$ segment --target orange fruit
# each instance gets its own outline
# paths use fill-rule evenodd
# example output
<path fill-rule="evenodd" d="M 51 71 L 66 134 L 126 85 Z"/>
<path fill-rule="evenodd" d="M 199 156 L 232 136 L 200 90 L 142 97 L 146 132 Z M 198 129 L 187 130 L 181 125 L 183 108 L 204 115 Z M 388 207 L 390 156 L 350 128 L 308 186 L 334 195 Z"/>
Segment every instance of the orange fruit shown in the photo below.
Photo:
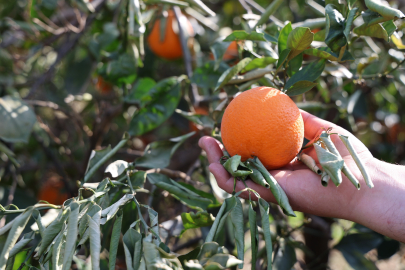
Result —
<path fill-rule="evenodd" d="M 52 204 L 59 205 L 64 204 L 62 203 L 70 197 L 63 191 L 64 187 L 63 183 L 58 177 L 54 176 L 50 176 L 41 187 L 37 197 L 38 200 L 43 200 L 48 202 Z"/>
<path fill-rule="evenodd" d="M 175 32 L 173 28 L 173 23 L 177 24 L 173 10 L 169 10 L 165 23 L 166 24 L 165 29 L 164 39 L 161 41 L 160 24 L 160 19 L 156 20 L 154 24 L 151 32 L 147 39 L 150 49 L 157 55 L 163 58 L 171 60 L 176 59 L 182 57 L 182 51 L 181 42 L 178 33 Z M 190 37 L 194 35 L 194 32 L 191 24 L 189 20 L 185 20 L 187 25 L 186 30 L 187 31 L 186 36 Z"/>
<path fill-rule="evenodd" d="M 194 110 L 195 110 L 195 114 L 202 115 L 209 115 L 208 109 L 203 107 L 195 107 Z M 191 121 L 189 123 L 189 129 L 192 131 L 198 132 L 199 130 L 196 124 Z"/>
<path fill-rule="evenodd" d="M 238 57 L 238 46 L 236 41 L 232 41 L 227 49 L 224 54 L 223 59 L 226 60 L 231 60 L 237 57 Z"/>
<path fill-rule="evenodd" d="M 105 94 L 110 92 L 113 89 L 113 85 L 110 83 L 104 80 L 102 76 L 98 76 L 97 78 L 96 89 L 100 92 Z"/>
<path fill-rule="evenodd" d="M 242 157 L 242 162 L 256 155 L 267 169 L 273 169 L 281 167 L 288 164 L 298 153 L 302 147 L 304 135 L 304 123 L 300 112 L 297 106 L 287 95 L 276 89 L 268 87 L 256 87 L 240 94 L 231 101 L 224 113 L 221 126 L 221 134 L 224 146 L 231 156 L 238 154 Z"/>

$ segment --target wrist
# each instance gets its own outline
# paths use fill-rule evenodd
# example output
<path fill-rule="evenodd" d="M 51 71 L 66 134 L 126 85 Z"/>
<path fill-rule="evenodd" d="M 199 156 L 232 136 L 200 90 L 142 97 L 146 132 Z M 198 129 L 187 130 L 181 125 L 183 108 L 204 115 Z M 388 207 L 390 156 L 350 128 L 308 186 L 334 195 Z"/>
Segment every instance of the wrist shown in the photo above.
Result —
<path fill-rule="evenodd" d="M 405 242 L 405 182 L 403 178 L 405 175 L 405 166 L 390 164 L 373 158 L 366 165 L 374 184 L 374 188 L 370 189 L 363 183 L 359 199 L 354 202 L 356 204 L 353 208 L 350 219 L 369 228 L 394 239 Z"/>

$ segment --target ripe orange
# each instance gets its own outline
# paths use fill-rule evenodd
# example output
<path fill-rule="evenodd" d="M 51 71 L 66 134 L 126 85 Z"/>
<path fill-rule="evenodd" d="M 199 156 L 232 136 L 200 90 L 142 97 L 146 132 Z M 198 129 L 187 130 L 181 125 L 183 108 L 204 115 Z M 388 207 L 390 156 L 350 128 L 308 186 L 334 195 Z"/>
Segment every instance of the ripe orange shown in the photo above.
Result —
<path fill-rule="evenodd" d="M 164 58 L 171 60 L 179 58 L 182 56 L 182 51 L 181 42 L 178 33 L 175 32 L 173 28 L 173 23 L 177 23 L 175 17 L 173 10 L 169 10 L 165 23 L 166 24 L 165 29 L 164 39 L 161 41 L 160 24 L 160 20 L 156 20 L 154 24 L 151 32 L 147 39 L 150 49 L 157 55 Z M 186 36 L 190 37 L 194 35 L 194 32 L 190 21 L 185 19 L 187 25 L 186 30 L 187 31 Z"/>
<path fill-rule="evenodd" d="M 195 114 L 202 115 L 209 115 L 208 109 L 204 107 L 195 107 L 194 110 L 195 110 Z M 195 123 L 194 124 L 191 120 L 189 123 L 189 127 L 191 131 L 193 131 L 198 132 L 199 130 Z"/>
<path fill-rule="evenodd" d="M 276 89 L 268 87 L 256 87 L 242 93 L 230 102 L 223 115 L 221 127 L 221 134 L 224 146 L 230 155 L 241 155 L 243 161 L 256 155 L 266 167 L 268 169 L 273 169 L 281 167 L 289 163 L 298 153 L 302 146 L 304 135 L 304 124 L 300 111 L 293 101 L 287 95 Z"/>
<path fill-rule="evenodd" d="M 98 76 L 97 78 L 96 89 L 100 92 L 104 94 L 106 94 L 108 93 L 113 89 L 113 85 L 110 83 L 104 80 L 102 76 Z"/>
<path fill-rule="evenodd" d="M 226 60 L 231 60 L 237 57 L 238 57 L 238 46 L 236 41 L 232 41 L 227 49 L 224 54 L 223 59 Z"/>
<path fill-rule="evenodd" d="M 37 197 L 38 200 L 43 200 L 48 202 L 52 204 L 59 205 L 63 204 L 63 202 L 69 198 L 67 194 L 63 191 L 64 187 L 64 186 L 62 182 L 58 177 L 54 176 L 50 176 L 41 187 Z"/>

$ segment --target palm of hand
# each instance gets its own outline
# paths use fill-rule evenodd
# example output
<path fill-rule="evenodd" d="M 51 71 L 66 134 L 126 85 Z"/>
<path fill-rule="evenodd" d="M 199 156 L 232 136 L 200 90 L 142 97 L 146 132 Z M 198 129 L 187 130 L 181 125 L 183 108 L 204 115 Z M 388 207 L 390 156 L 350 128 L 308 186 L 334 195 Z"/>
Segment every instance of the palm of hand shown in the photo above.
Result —
<path fill-rule="evenodd" d="M 348 167 L 359 181 L 363 188 L 359 191 L 355 188 L 345 176 L 343 176 L 343 182 L 338 188 L 331 183 L 327 187 L 323 187 L 320 182 L 320 176 L 308 169 L 305 165 L 298 161 L 294 161 L 282 168 L 270 171 L 286 193 L 294 210 L 300 211 L 316 215 L 350 219 L 353 211 L 360 202 L 360 200 L 365 194 L 366 187 L 361 174 L 346 148 L 337 135 L 332 135 L 332 140 Z M 366 165 L 373 162 L 373 157 L 366 147 L 356 138 L 350 133 L 344 129 L 334 124 L 318 118 L 304 111 L 301 111 L 304 120 L 305 130 L 305 137 L 313 142 L 323 130 L 332 127 L 332 133 L 336 133 L 350 137 L 356 151 Z M 207 152 L 207 156 L 210 163 L 209 169 L 215 177 L 220 187 L 229 193 L 233 191 L 234 180 L 218 161 L 223 154 L 219 142 L 210 137 L 203 137 L 200 141 L 200 146 Z M 249 187 L 257 191 L 263 199 L 272 202 L 276 201 L 269 190 L 249 180 L 245 182 Z M 312 157 L 319 164 L 314 148 L 311 147 L 303 151 Z M 236 191 L 242 190 L 245 186 L 241 181 L 237 181 L 236 186 Z M 241 197 L 248 198 L 248 192 L 241 193 Z"/>

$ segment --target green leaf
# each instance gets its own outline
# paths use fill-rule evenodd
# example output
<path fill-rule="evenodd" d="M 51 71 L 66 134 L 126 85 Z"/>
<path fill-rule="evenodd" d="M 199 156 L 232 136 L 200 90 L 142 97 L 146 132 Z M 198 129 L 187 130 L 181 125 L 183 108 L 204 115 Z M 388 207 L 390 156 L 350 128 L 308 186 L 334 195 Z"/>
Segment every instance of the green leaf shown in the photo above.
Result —
<path fill-rule="evenodd" d="M 193 213 L 195 212 L 191 212 L 189 213 L 182 213 L 181 216 L 184 228 L 181 233 L 181 234 L 187 230 L 189 229 L 196 228 L 211 226 L 213 223 L 215 219 L 212 215 L 206 212 L 201 212 Z"/>
<path fill-rule="evenodd" d="M 85 175 L 83 179 L 83 183 L 85 183 L 91 178 L 98 168 L 99 168 L 110 158 L 122 147 L 125 145 L 129 138 L 129 137 L 127 133 L 125 133 L 122 139 L 112 150 L 110 146 L 109 145 L 106 149 L 99 151 L 95 151 L 93 150 L 89 160 Z"/>
<path fill-rule="evenodd" d="M 390 19 L 385 18 L 378 13 L 370 10 L 371 9 L 367 9 L 366 11 L 362 13 L 362 17 L 364 21 L 367 25 L 372 25 L 374 24 L 383 22 L 388 20 Z"/>
<path fill-rule="evenodd" d="M 158 214 L 159 213 L 150 208 L 148 208 L 148 213 L 150 222 L 150 226 L 149 230 L 151 231 L 153 235 L 152 238 L 153 238 L 156 245 L 159 245 L 161 242 L 159 234 Z"/>
<path fill-rule="evenodd" d="M 64 234 L 65 228 L 66 230 L 66 225 L 64 224 L 59 233 L 56 237 L 51 251 L 47 255 L 51 254 L 52 258 L 52 264 L 55 270 L 56 269 L 62 269 L 63 258 L 63 254 L 65 249 L 66 236 Z"/>
<path fill-rule="evenodd" d="M 276 11 L 283 1 L 284 0 L 274 0 L 265 10 L 258 21 L 254 27 L 255 28 L 256 28 L 261 25 L 268 21 L 269 17 Z"/>
<path fill-rule="evenodd" d="M 42 238 L 44 237 L 44 232 L 46 228 L 44 226 L 42 222 L 42 218 L 38 210 L 36 209 L 35 209 L 32 214 L 32 216 L 36 222 L 36 223 L 38 227 L 38 229 Z"/>
<path fill-rule="evenodd" d="M 250 33 L 245 32 L 247 31 L 241 30 L 235 30 L 222 41 L 227 42 L 228 42 L 244 40 L 261 41 L 266 41 L 266 40 L 263 33 L 260 33 L 253 31 Z"/>
<path fill-rule="evenodd" d="M 16 255 L 29 243 L 35 238 L 35 232 L 31 232 L 24 234 L 24 235 L 14 246 L 10 251 L 9 256 L 10 257 L 12 257 Z"/>
<path fill-rule="evenodd" d="M 264 57 L 260 58 L 256 58 L 254 59 L 247 65 L 245 67 L 242 71 L 242 72 L 246 72 L 257 68 L 262 68 L 266 67 L 271 64 L 275 63 L 279 59 L 277 59 L 270 57 Z"/>
<path fill-rule="evenodd" d="M 280 31 L 278 39 L 278 46 L 279 62 L 281 58 L 282 59 L 281 55 L 283 51 L 287 49 L 287 43 L 289 34 L 293 31 L 292 28 L 290 21 L 289 23 L 285 25 L 281 31 Z M 278 63 L 277 68 L 279 65 Z"/>
<path fill-rule="evenodd" d="M 329 175 L 336 186 L 339 186 L 342 182 L 341 170 L 343 167 L 344 163 L 343 159 L 332 153 L 327 151 L 320 146 L 316 144 L 314 144 L 317 156 L 322 167 Z"/>
<path fill-rule="evenodd" d="M 124 172 L 125 172 L 128 167 L 128 162 L 127 162 L 123 160 L 117 160 L 108 165 L 104 172 L 106 173 L 110 173 L 112 177 L 112 178 L 116 178 L 122 174 Z"/>
<path fill-rule="evenodd" d="M 237 200 L 235 196 L 231 197 L 225 200 L 219 211 L 211 228 L 206 238 L 206 242 L 212 242 L 215 237 L 217 232 L 219 232 L 224 225 L 227 217 L 230 213 L 236 206 L 237 202 L 235 201 Z"/>
<path fill-rule="evenodd" d="M 287 71 L 288 76 L 292 77 L 293 75 L 299 71 L 302 65 L 303 59 L 303 54 L 301 51 L 301 53 L 289 61 L 288 64 L 286 71 Z"/>
<path fill-rule="evenodd" d="M 357 15 L 359 9 L 358 8 L 355 8 L 351 9 L 347 17 L 345 24 L 344 34 L 347 40 L 350 40 L 350 33 L 353 22 Z"/>
<path fill-rule="evenodd" d="M 136 82 L 132 88 L 131 92 L 126 96 L 125 95 L 124 101 L 128 103 L 135 104 L 136 104 L 141 107 L 143 107 L 147 104 L 152 101 L 152 97 L 150 91 L 155 87 L 156 83 L 153 79 L 149 78 L 145 77 L 147 78 L 141 78 L 137 81 Z"/>
<path fill-rule="evenodd" d="M 338 55 L 337 55 L 331 51 L 328 47 L 322 47 L 318 48 L 312 48 L 304 50 L 304 54 L 310 55 L 324 59 L 326 59 L 332 61 L 337 61 L 338 57 Z"/>
<path fill-rule="evenodd" d="M 229 269 L 239 264 L 239 268 L 243 267 L 243 261 L 234 257 L 234 256 L 227 254 L 215 254 L 215 255 L 208 259 L 208 260 L 204 266 L 204 270 L 216 270 Z"/>
<path fill-rule="evenodd" d="M 212 89 L 216 86 L 216 82 L 218 81 L 222 74 L 224 72 L 230 67 L 221 61 L 222 59 L 223 54 L 222 54 L 218 61 L 218 66 L 216 69 L 215 66 L 216 62 L 212 61 L 210 61 L 199 67 L 195 69 L 191 78 L 190 77 L 191 82 L 196 84 L 199 87 L 207 89 Z"/>
<path fill-rule="evenodd" d="M 246 165 L 252 172 L 249 176 L 252 181 L 262 186 L 267 188 L 268 190 L 270 187 L 268 183 L 267 183 L 262 174 L 256 167 L 252 165 L 250 161 L 246 161 Z"/>
<path fill-rule="evenodd" d="M 287 48 L 291 49 L 291 51 L 288 58 L 290 60 L 298 55 L 310 46 L 313 40 L 314 35 L 309 28 L 303 27 L 297 27 L 289 33 L 287 40 Z"/>
<path fill-rule="evenodd" d="M 248 159 L 251 163 L 254 166 L 261 172 L 267 182 L 270 186 L 270 189 L 275 198 L 277 202 L 282 208 L 285 213 L 290 216 L 296 216 L 291 207 L 287 196 L 284 191 L 278 183 L 274 178 L 267 170 L 261 162 L 256 156 L 254 159 Z"/>
<path fill-rule="evenodd" d="M 158 82 L 149 92 L 151 96 L 151 101 L 147 103 L 144 107 L 136 111 L 129 125 L 128 131 L 131 136 L 138 136 L 152 130 L 160 125 L 170 117 L 176 108 L 180 100 L 181 94 L 181 82 L 184 77 L 171 77 Z"/>
<path fill-rule="evenodd" d="M 345 27 L 345 20 L 342 14 L 338 11 L 334 5 L 329 4 L 325 7 L 326 17 L 326 25 L 325 42 L 332 51 L 337 53 L 343 47 L 347 44 L 347 40 L 344 33 Z"/>
<path fill-rule="evenodd" d="M 146 178 L 146 172 L 144 171 L 139 171 L 135 172 L 130 175 L 130 179 L 133 187 L 135 188 L 140 187 L 141 189 L 144 185 Z"/>
<path fill-rule="evenodd" d="M 378 0 L 365 0 L 366 7 L 373 11 L 378 13 L 382 16 L 386 18 L 392 19 L 405 18 L 405 16 L 400 10 L 396 9 L 390 7 L 388 3 Z"/>
<path fill-rule="evenodd" d="M 387 33 L 389 39 L 397 29 L 396 25 L 394 24 L 393 20 L 389 20 L 391 21 L 387 21 L 383 23 L 381 24 Z"/>
<path fill-rule="evenodd" d="M 33 207 L 30 207 L 23 213 L 16 217 L 14 222 L 13 223 L 12 227 L 11 227 L 6 240 L 3 245 L 3 249 L 0 255 L 0 270 L 5 270 L 9 256 L 11 251 L 15 245 L 19 237 L 25 228 L 30 218 L 33 211 Z"/>
<path fill-rule="evenodd" d="M 275 257 L 273 265 L 273 270 L 277 270 L 292 269 L 294 265 L 297 261 L 295 250 L 291 245 L 289 245 L 285 239 L 280 239 L 280 246 L 278 250 L 277 254 L 275 254 Z"/>
<path fill-rule="evenodd" d="M 137 64 L 136 63 L 134 57 L 129 54 L 125 53 L 119 55 L 118 59 L 110 62 L 106 65 L 106 71 L 107 79 L 110 81 L 115 81 L 118 83 L 122 83 L 122 80 L 124 80 L 128 77 L 130 77 L 136 74 L 136 68 Z"/>
<path fill-rule="evenodd" d="M 213 70 L 215 71 L 219 68 L 223 57 L 231 42 L 225 42 L 221 39 L 217 39 L 210 47 L 210 49 L 214 56 L 215 61 L 214 68 Z"/>
<path fill-rule="evenodd" d="M 239 155 L 234 155 L 226 161 L 223 165 L 226 170 L 233 176 L 236 177 L 240 177 L 244 179 L 253 172 L 241 162 L 241 156 Z"/>
<path fill-rule="evenodd" d="M 265 243 L 267 259 L 267 270 L 271 270 L 272 268 L 272 242 L 270 229 L 269 214 L 269 205 L 266 201 L 261 198 L 259 198 L 258 202 L 261 215 L 261 219 L 263 232 Z"/>
<path fill-rule="evenodd" d="M 68 220 L 66 239 L 66 243 L 63 258 L 63 265 L 62 270 L 69 270 L 71 265 L 76 245 L 77 236 L 78 230 L 78 218 L 80 206 L 78 203 L 74 202 L 70 204 L 70 212 Z"/>
<path fill-rule="evenodd" d="M 156 173 L 152 173 L 147 175 L 147 177 L 150 183 L 155 185 L 160 188 L 167 191 L 174 197 L 191 208 L 201 210 L 201 209 L 205 210 L 212 201 L 209 199 L 203 197 L 181 185 L 164 175 Z"/>
<path fill-rule="evenodd" d="M 70 212 L 67 209 L 63 210 L 59 210 L 59 213 L 57 218 L 46 228 L 44 232 L 44 236 L 42 239 L 40 247 L 36 255 L 36 257 L 40 257 L 45 251 L 62 229 L 63 225 L 68 217 L 69 213 Z"/>
<path fill-rule="evenodd" d="M 120 207 L 124 205 L 135 197 L 134 196 L 133 194 L 125 194 L 122 198 L 107 208 L 101 211 L 101 219 L 100 224 L 104 224 L 109 220 L 113 218 L 118 211 Z"/>
<path fill-rule="evenodd" d="M 245 58 L 240 61 L 234 66 L 228 69 L 223 73 L 219 79 L 215 88 L 214 91 L 216 91 L 223 87 L 231 80 L 233 76 L 237 75 L 242 69 L 246 67 L 248 63 L 252 61 L 252 59 L 250 58 Z"/>
<path fill-rule="evenodd" d="M 275 37 L 270 35 L 265 32 L 263 32 L 264 36 L 264 37 L 266 40 L 266 41 L 277 44 L 278 43 L 278 39 Z"/>
<path fill-rule="evenodd" d="M 315 86 L 318 84 L 308 81 L 299 81 L 289 88 L 286 93 L 288 96 L 292 96 L 299 95 L 305 93 L 310 90 Z"/>
<path fill-rule="evenodd" d="M 86 175 L 89 170 L 89 169 L 93 167 L 105 157 L 111 150 L 111 145 L 109 145 L 105 148 L 100 150 L 93 150 L 89 159 L 86 171 Z"/>
<path fill-rule="evenodd" d="M 124 248 L 125 254 L 125 259 L 127 267 L 130 270 L 134 270 L 139 269 L 140 263 L 142 256 L 142 235 L 133 228 L 129 228 L 127 232 L 124 234 L 123 239 Z"/>
<path fill-rule="evenodd" d="M 377 38 L 381 38 L 387 41 L 388 43 L 389 37 L 387 32 L 382 25 L 378 24 L 374 24 L 370 26 L 366 24 L 364 24 L 360 26 L 353 29 L 353 32 L 358 35 L 361 36 L 368 36 Z"/>
<path fill-rule="evenodd" d="M 235 241 L 237 249 L 238 259 L 240 259 L 239 269 L 243 269 L 244 251 L 244 221 L 242 204 L 238 198 L 236 198 L 236 204 L 235 206 L 230 213 L 230 216 L 233 228 L 234 236 Z"/>
<path fill-rule="evenodd" d="M 287 82 L 285 86 L 285 89 L 289 89 L 298 82 L 303 81 L 307 81 L 312 82 L 319 78 L 325 67 L 326 61 L 325 59 L 319 59 L 319 60 L 311 62 L 310 64 L 306 66 L 291 77 Z M 308 84 L 301 84 L 300 87 L 306 87 L 311 86 Z"/>
<path fill-rule="evenodd" d="M 145 262 L 147 269 L 171 269 L 178 270 L 182 269 L 181 263 L 180 262 L 176 256 L 177 255 L 167 253 L 163 249 L 159 247 L 154 244 L 145 241 L 143 242 L 144 248 L 144 254 Z M 169 268 L 164 266 L 169 266 Z"/>
<path fill-rule="evenodd" d="M 324 42 L 324 41 L 326 37 L 326 30 L 324 29 L 322 30 L 321 30 L 314 34 L 314 41 L 319 41 Z"/>
<path fill-rule="evenodd" d="M 36 121 L 36 116 L 32 109 L 21 99 L 10 96 L 5 96 L 0 98 L 0 116 L 2 120 L 2 123 L 0 131 L 0 138 L 6 142 L 15 143 L 20 142 L 27 143 L 32 129 Z"/>
<path fill-rule="evenodd" d="M 158 141 L 150 143 L 146 148 L 143 156 L 139 158 L 135 161 L 135 165 L 139 167 L 152 168 L 164 168 L 168 166 L 170 162 L 171 157 L 182 144 L 196 132 L 192 132 L 185 135 L 170 139 L 166 141 Z"/>
<path fill-rule="evenodd" d="M 275 73 L 277 73 L 287 59 L 289 54 L 291 51 L 291 49 L 286 49 L 282 51 L 279 57 L 280 57 L 277 63 L 277 69 Z"/>
<path fill-rule="evenodd" d="M 220 252 L 219 251 L 220 248 L 218 243 L 209 241 L 211 242 L 205 242 L 200 248 L 199 252 L 195 258 L 196 260 L 197 258 L 199 262 L 204 265 L 208 260 L 208 259 L 212 257 L 216 254 Z M 219 220 L 220 218 L 218 214 L 216 220 L 218 219 Z"/>
<path fill-rule="evenodd" d="M 100 221 L 101 212 L 101 208 L 99 206 L 99 211 L 91 217 L 88 215 L 89 224 L 89 228 L 88 228 L 90 235 L 90 248 L 91 262 L 92 270 L 99 270 L 100 268 L 100 262 L 101 242 Z"/>
<path fill-rule="evenodd" d="M 109 253 L 109 270 L 115 270 L 116 264 L 116 260 L 119 242 L 120 242 L 120 238 L 122 223 L 123 216 L 121 210 L 117 215 L 116 219 L 114 223 L 112 232 L 111 237 Z"/>
<path fill-rule="evenodd" d="M 251 258 L 252 256 L 251 262 L 252 268 L 250 269 L 255 270 L 256 268 L 256 264 L 258 252 L 258 244 L 259 242 L 257 225 L 256 220 L 256 216 L 257 216 L 256 212 L 253 208 L 251 203 L 249 203 L 248 217 L 251 237 Z"/>

